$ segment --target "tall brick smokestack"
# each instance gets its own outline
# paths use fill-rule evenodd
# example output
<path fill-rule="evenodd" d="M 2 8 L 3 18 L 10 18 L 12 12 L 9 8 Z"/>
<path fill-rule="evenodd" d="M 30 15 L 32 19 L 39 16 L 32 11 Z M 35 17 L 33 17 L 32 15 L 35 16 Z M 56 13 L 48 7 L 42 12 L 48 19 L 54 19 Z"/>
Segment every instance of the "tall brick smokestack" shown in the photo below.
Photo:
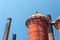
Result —
<path fill-rule="evenodd" d="M 53 29 L 52 24 L 50 24 L 50 26 L 48 28 L 48 34 L 49 40 L 54 40 Z M 50 21 L 51 22 L 52 22 L 51 15 L 49 13 L 47 16 Z"/>
<path fill-rule="evenodd" d="M 8 40 L 9 33 L 11 22 L 12 19 L 10 18 L 8 18 L 7 21 L 5 30 L 3 40 Z"/>
<path fill-rule="evenodd" d="M 34 14 L 30 17 L 27 19 L 26 24 L 26 25 L 28 29 L 28 40 L 48 40 L 48 32 L 49 22 L 48 18 L 43 15 L 39 13 L 36 13 Z"/>
<path fill-rule="evenodd" d="M 55 24 L 55 26 L 58 30 L 60 35 L 60 16 L 59 16 L 56 21 Z"/>

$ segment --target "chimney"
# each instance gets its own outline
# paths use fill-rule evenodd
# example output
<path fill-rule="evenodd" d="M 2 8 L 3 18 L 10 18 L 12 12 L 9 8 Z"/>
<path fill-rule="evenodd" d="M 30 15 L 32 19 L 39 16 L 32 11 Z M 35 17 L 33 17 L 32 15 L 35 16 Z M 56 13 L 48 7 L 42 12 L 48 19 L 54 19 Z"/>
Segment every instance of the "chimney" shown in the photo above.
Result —
<path fill-rule="evenodd" d="M 28 29 L 28 40 L 48 40 L 48 27 L 50 26 L 49 22 L 50 22 L 48 18 L 41 14 L 37 12 L 37 13 L 34 14 L 26 20 L 26 25 Z"/>
<path fill-rule="evenodd" d="M 9 33 L 10 29 L 11 21 L 13 19 L 9 18 L 8 17 L 7 21 L 5 30 L 3 40 L 8 40 Z"/>
<path fill-rule="evenodd" d="M 55 26 L 58 30 L 60 35 L 60 15 L 55 22 Z"/>

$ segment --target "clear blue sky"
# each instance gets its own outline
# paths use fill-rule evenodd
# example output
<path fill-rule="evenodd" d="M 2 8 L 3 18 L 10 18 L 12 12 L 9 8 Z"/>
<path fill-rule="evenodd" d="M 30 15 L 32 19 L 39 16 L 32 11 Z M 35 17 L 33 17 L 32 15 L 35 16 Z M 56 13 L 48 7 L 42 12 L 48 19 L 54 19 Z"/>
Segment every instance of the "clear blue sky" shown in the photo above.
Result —
<path fill-rule="evenodd" d="M 0 0 L 0 40 L 4 39 L 3 38 L 4 30 L 5 30 L 6 20 L 9 16 L 10 17 L 12 18 L 12 22 L 9 36 L 9 40 L 12 40 L 12 34 L 17 34 L 17 40 L 28 40 L 28 30 L 25 25 L 26 18 L 31 15 L 36 11 L 43 13 L 44 15 L 51 14 L 53 22 L 54 21 L 55 21 L 58 15 L 59 17 L 60 13 L 60 0 Z M 55 40 L 59 40 L 58 33 L 57 29 L 53 27 L 54 31 L 54 34 Z"/>

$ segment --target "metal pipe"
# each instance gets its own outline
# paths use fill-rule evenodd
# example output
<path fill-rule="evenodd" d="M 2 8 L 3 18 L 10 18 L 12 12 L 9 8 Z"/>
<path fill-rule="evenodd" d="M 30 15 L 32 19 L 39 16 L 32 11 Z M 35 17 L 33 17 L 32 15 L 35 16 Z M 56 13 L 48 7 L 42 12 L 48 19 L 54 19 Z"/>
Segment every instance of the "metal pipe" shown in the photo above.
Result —
<path fill-rule="evenodd" d="M 54 23 L 52 23 L 51 15 L 49 13 L 47 16 L 50 21 L 50 26 L 48 28 L 48 34 L 49 40 L 54 40 L 53 28 L 52 25 L 54 25 Z"/>
<path fill-rule="evenodd" d="M 5 30 L 3 40 L 8 40 L 8 39 L 10 28 L 11 23 L 12 19 L 10 18 L 8 18 L 7 21 Z"/>
<path fill-rule="evenodd" d="M 12 40 L 16 40 L 16 34 L 13 34 Z"/>

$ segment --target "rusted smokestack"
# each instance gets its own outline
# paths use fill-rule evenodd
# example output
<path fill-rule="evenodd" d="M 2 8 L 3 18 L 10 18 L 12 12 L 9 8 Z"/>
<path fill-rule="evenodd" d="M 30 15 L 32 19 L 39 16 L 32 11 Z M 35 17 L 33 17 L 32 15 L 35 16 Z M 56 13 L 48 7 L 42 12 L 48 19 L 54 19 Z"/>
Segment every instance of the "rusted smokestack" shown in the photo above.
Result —
<path fill-rule="evenodd" d="M 13 34 L 12 40 L 16 40 L 16 34 Z"/>
<path fill-rule="evenodd" d="M 50 26 L 48 28 L 48 34 L 49 40 L 54 40 L 53 29 L 52 24 L 50 24 Z M 52 22 L 51 15 L 49 13 L 47 16 L 50 21 L 51 22 Z"/>
<path fill-rule="evenodd" d="M 28 18 L 26 22 L 26 26 L 28 27 L 28 40 L 48 40 L 48 28 L 50 24 L 48 23 L 50 22 L 47 17 L 46 17 L 43 15 L 39 13 L 36 13 L 32 15 L 32 16 Z"/>
<path fill-rule="evenodd" d="M 58 30 L 60 35 L 60 16 L 59 16 L 56 21 L 55 24 L 55 26 Z"/>
<path fill-rule="evenodd" d="M 3 40 L 8 40 L 9 33 L 11 22 L 12 19 L 10 18 L 8 18 L 7 21 L 5 30 Z"/>

